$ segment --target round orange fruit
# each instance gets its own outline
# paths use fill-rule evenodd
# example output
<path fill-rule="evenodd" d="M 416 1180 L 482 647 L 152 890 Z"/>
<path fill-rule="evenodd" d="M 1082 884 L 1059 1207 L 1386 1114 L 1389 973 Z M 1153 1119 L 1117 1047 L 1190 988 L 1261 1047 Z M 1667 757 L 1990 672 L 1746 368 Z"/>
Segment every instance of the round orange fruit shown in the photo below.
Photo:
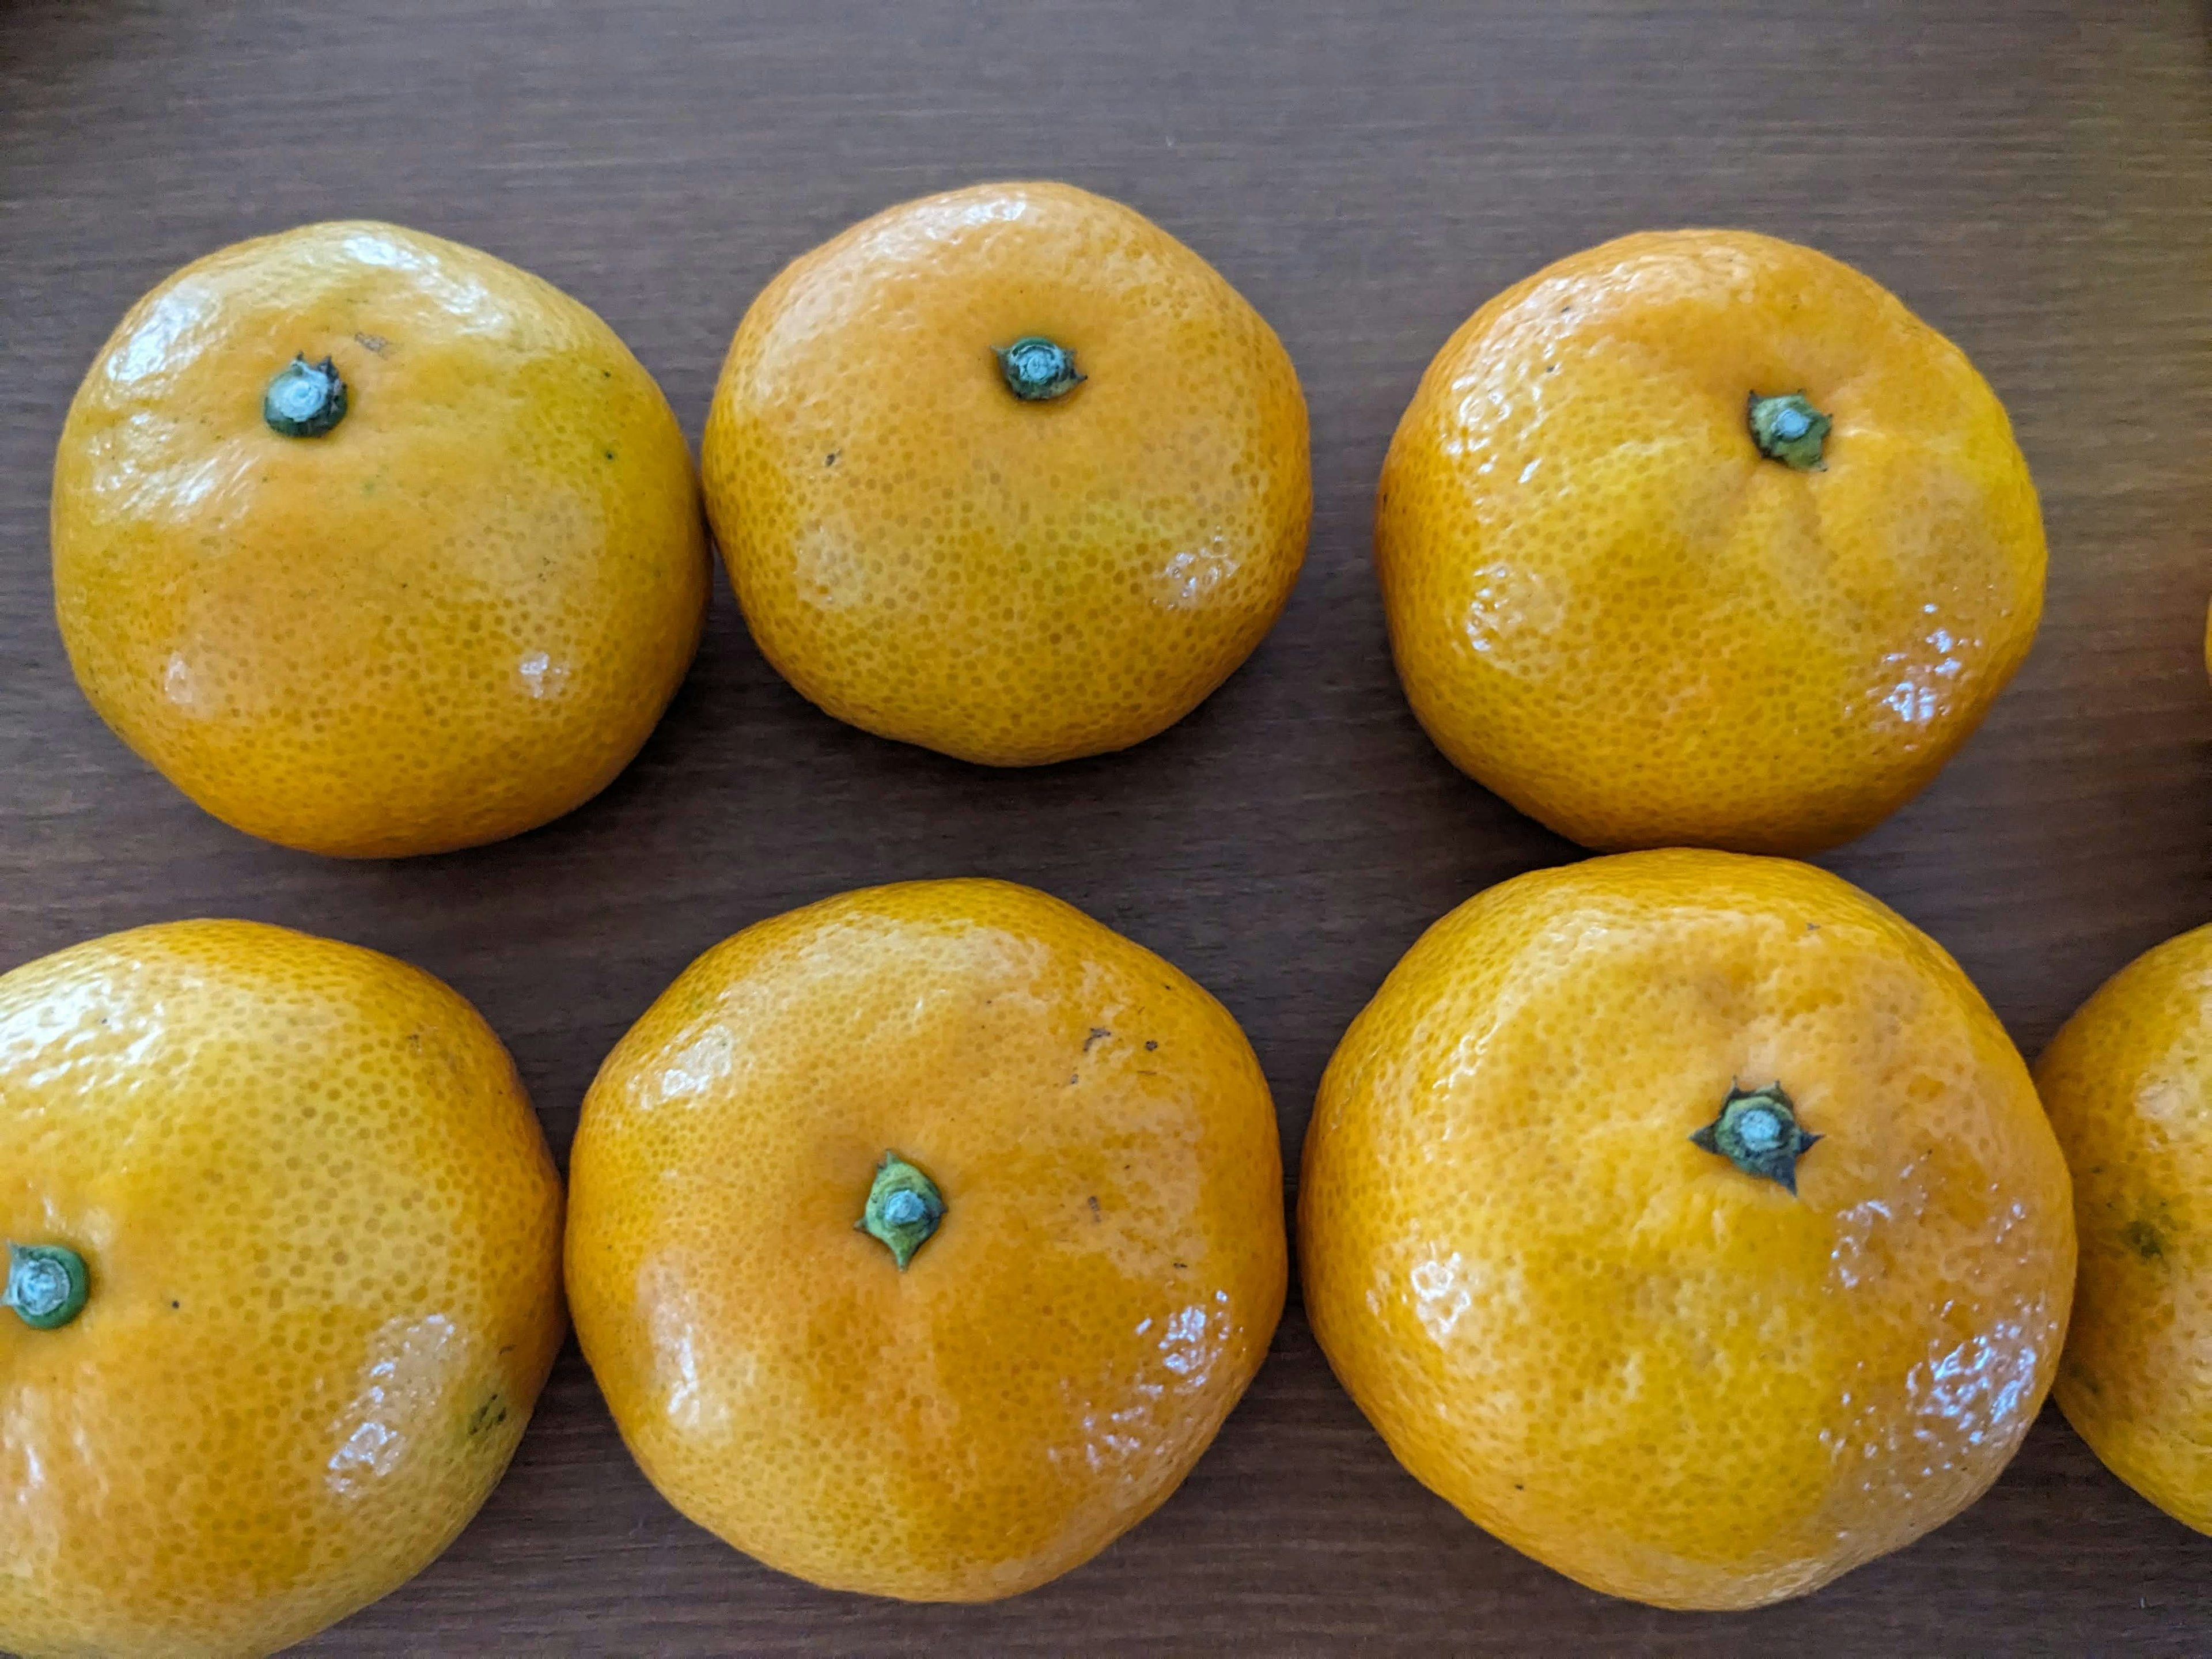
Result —
<path fill-rule="evenodd" d="M 514 1452 L 560 1342 L 561 1188 L 507 1053 L 470 1005 L 430 975 L 368 950 L 249 922 L 194 921 L 96 939 L 0 975 L 0 1233 L 10 1261 L 0 1342 L 0 1649 L 27 1655 L 264 1655 L 296 1642 L 395 1588 L 440 1554 L 491 1492 Z"/>
<path fill-rule="evenodd" d="M 1422 936 L 1350 1028 L 1327 1070 L 1305 1144 L 1298 1224 L 1306 1310 L 1335 1373 L 1408 1471 L 1486 1529 L 1588 1587 L 1667 1607 L 1741 1609 L 1802 1594 L 1928 1531 L 1971 1503 L 2006 1466 L 2045 1397 L 2065 1326 L 2075 1254 L 2067 1174 L 2024 1065 L 1983 999 L 1938 945 L 1838 878 L 1799 863 L 1711 851 L 1626 854 L 1519 877 L 1463 903 Z"/>
<path fill-rule="evenodd" d="M 2054 1389 L 2057 1401 L 2073 1427 L 2114 1473 L 2160 1508 L 2198 1531 L 2212 1534 L 2212 926 L 2166 941 L 2118 972 L 2075 1014 L 2039 1059 L 2035 1078 L 2072 1172 L 2081 1254 L 2073 1321 Z"/>
<path fill-rule="evenodd" d="M 245 832 L 314 853 L 374 858 L 447 850 L 510 836 L 569 811 L 606 786 L 637 751 L 684 674 L 702 627 L 710 565 L 690 453 L 652 377 L 595 313 L 539 279 L 477 250 L 385 223 L 318 223 L 228 247 L 178 271 L 137 302 L 100 353 L 71 404 L 55 464 L 51 527 L 58 623 L 79 683 L 95 709 L 129 744 L 208 811 Z"/>
<path fill-rule="evenodd" d="M 586 1101 L 572 1158 L 567 1278 L 580 1340 L 628 1444 L 653 1482 L 683 1513 L 769 1565 L 827 1586 L 918 1601 L 987 1601 L 1030 1589 L 1085 1561 L 1165 1500 L 1201 1454 L 1258 1368 L 1281 1310 L 1286 1276 L 1279 1144 L 1266 1081 L 1236 1022 L 1205 990 L 1164 961 L 1048 896 L 1001 882 L 951 879 L 854 891 L 751 927 L 700 957 L 609 1055 Z"/>
<path fill-rule="evenodd" d="M 2040 611 L 2046 551 L 2037 497 L 2002 405 L 1963 354 L 1864 275 L 1809 249 L 1746 232 L 1690 231 L 1632 235 L 1565 258 L 1498 295 L 1468 320 L 1432 361 L 1391 442 L 1378 490 L 1376 556 L 1399 673 L 1418 719 L 1452 763 L 1559 834 L 1595 848 L 1702 844 L 1765 853 L 1809 853 L 1861 834 L 1918 792 L 1972 732 L 2029 650 Z"/>
<path fill-rule="evenodd" d="M 1027 766 L 1126 747 L 1157 733 L 1193 709 L 1253 651 L 1285 602 L 1303 559 L 1311 504 L 1306 410 L 1291 362 L 1265 320 L 1201 258 L 1129 208 L 1061 184 L 981 185 L 888 209 L 795 261 L 757 297 L 735 334 L 714 398 L 702 453 L 708 508 L 750 629 L 768 659 L 809 700 L 853 725 L 978 763 Z"/>

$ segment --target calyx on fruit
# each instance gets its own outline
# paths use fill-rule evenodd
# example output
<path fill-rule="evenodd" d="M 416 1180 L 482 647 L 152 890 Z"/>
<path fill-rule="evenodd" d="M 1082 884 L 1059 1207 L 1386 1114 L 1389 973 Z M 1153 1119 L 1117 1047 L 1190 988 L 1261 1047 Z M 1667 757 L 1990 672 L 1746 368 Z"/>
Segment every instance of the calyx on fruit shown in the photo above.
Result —
<path fill-rule="evenodd" d="M 1022 337 L 1006 347 L 993 349 L 1006 385 L 1015 397 L 1025 402 L 1050 400 L 1066 394 L 1087 378 L 1077 371 L 1073 352 L 1043 336 Z"/>
<path fill-rule="evenodd" d="M 886 1151 L 875 1175 L 856 1229 L 866 1231 L 889 1249 L 899 1270 L 903 1273 L 915 1251 L 935 1232 L 947 1210 L 939 1189 L 925 1173 L 892 1152 Z"/>
<path fill-rule="evenodd" d="M 1748 1092 L 1733 1085 L 1717 1119 L 1689 1136 L 1702 1150 L 1725 1157 L 1742 1173 L 1774 1182 L 1795 1195 L 1796 1161 L 1822 1137 L 1806 1133 L 1797 1121 L 1793 1105 L 1778 1082 Z"/>
<path fill-rule="evenodd" d="M 8 1243 L 9 1264 L 4 1290 L 0 1290 L 0 1305 L 9 1309 L 27 1325 L 36 1330 L 52 1330 L 69 1324 L 82 1310 L 89 1294 L 88 1272 L 82 1256 L 68 1247 L 57 1244 L 21 1244 Z"/>
<path fill-rule="evenodd" d="M 301 354 L 270 380 L 264 394 L 263 410 L 264 422 L 280 435 L 298 438 L 320 437 L 336 428 L 345 416 L 349 406 L 348 390 L 331 358 L 326 356 L 319 363 L 311 363 Z"/>
<path fill-rule="evenodd" d="M 1748 397 L 1747 418 L 1752 437 L 1761 455 L 1799 471 L 1826 471 L 1822 446 L 1833 424 L 1830 416 L 1816 409 L 1802 392 L 1762 398 L 1754 392 Z"/>

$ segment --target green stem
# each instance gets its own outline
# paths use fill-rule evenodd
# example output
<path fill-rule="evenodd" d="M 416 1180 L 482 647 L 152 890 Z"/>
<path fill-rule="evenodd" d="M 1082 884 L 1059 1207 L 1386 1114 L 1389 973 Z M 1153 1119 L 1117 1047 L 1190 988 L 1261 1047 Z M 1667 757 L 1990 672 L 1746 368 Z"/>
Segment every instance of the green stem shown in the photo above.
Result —
<path fill-rule="evenodd" d="M 330 356 L 313 365 L 300 354 L 271 380 L 264 394 L 263 410 L 265 423 L 280 435 L 296 438 L 319 437 L 335 428 L 348 413 L 348 388 Z"/>
<path fill-rule="evenodd" d="M 938 1188 L 927 1175 L 893 1152 L 886 1151 L 875 1175 L 856 1229 L 866 1231 L 889 1248 L 900 1271 L 903 1272 L 915 1251 L 936 1231 L 947 1209 Z"/>
<path fill-rule="evenodd" d="M 1043 336 L 1022 337 L 1006 347 L 993 349 L 1006 386 L 1016 398 L 1024 401 L 1046 401 L 1063 396 L 1087 378 L 1076 370 L 1073 353 Z"/>
<path fill-rule="evenodd" d="M 9 1268 L 4 1291 L 0 1291 L 0 1305 L 11 1309 L 24 1323 L 37 1330 L 53 1330 L 71 1322 L 84 1308 L 89 1291 L 88 1273 L 82 1257 L 72 1249 L 62 1245 L 24 1245 L 9 1243 Z"/>
<path fill-rule="evenodd" d="M 1825 471 L 1822 446 L 1833 424 L 1830 416 L 1816 409 L 1801 392 L 1762 398 L 1754 392 L 1748 396 L 1747 417 L 1751 434 L 1760 454 L 1798 471 Z"/>
<path fill-rule="evenodd" d="M 1692 1133 L 1691 1140 L 1705 1151 L 1725 1157 L 1742 1173 L 1774 1182 L 1795 1195 L 1796 1161 L 1822 1137 L 1808 1133 L 1799 1126 L 1793 1105 L 1778 1083 L 1748 1092 L 1733 1086 L 1715 1121 Z"/>

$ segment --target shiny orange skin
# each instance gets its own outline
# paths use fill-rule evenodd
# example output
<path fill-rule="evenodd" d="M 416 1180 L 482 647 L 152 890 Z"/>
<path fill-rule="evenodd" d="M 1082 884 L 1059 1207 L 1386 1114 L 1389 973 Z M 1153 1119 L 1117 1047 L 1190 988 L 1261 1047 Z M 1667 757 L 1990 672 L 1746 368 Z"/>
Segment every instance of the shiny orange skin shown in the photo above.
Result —
<path fill-rule="evenodd" d="M 1284 1303 L 1286 1268 L 1278 1131 L 1263 1074 L 1234 1019 L 1199 986 L 1162 959 L 1045 894 L 995 881 L 953 879 L 854 891 L 749 927 L 698 959 L 608 1057 L 586 1099 L 573 1154 L 568 1277 L 579 1338 L 626 1441 L 653 1484 L 686 1516 L 772 1566 L 833 1588 L 925 1601 L 988 1601 L 1032 1588 L 1085 1561 L 1165 1500 L 1196 1461 L 1258 1368 Z M 946 1216 L 901 1273 L 886 1247 L 856 1228 L 879 1159 L 890 1150 L 921 1168 L 942 1192 Z"/>
<path fill-rule="evenodd" d="M 1982 998 L 1940 947 L 1869 896 L 1810 866 L 1717 852 L 1670 851 L 1620 855 L 1519 877 L 1467 902 L 1426 932 L 1348 1030 L 1326 1073 L 1305 1145 L 1298 1218 L 1305 1309 L 1334 1371 L 1410 1473 L 1495 1535 L 1592 1589 L 1667 1607 L 1747 1608 L 1801 1594 L 1939 1525 L 1980 1495 L 2008 1462 L 2046 1394 L 2064 1329 L 2075 1253 L 2066 1171 L 2021 1060 Z M 1692 1143 L 1729 1094 L 1778 1082 L 1816 1143 L 1798 1159 L 1793 1194 Z"/>
<path fill-rule="evenodd" d="M 1288 598 L 1304 556 L 1311 505 L 1306 410 L 1291 362 L 1266 321 L 1200 257 L 1131 209 L 1062 184 L 981 185 L 890 208 L 792 263 L 755 301 L 733 338 L 710 410 L 702 453 L 708 509 L 750 629 L 769 660 L 811 702 L 863 729 L 990 765 L 1035 765 L 1133 745 L 1182 718 L 1257 646 Z M 1056 400 L 1024 403 L 1008 390 L 992 349 L 1038 334 L 1072 350 L 1085 382 Z"/>
<path fill-rule="evenodd" d="M 2054 1395 L 2069 1422 L 2112 1471 L 2166 1512 L 2200 1532 L 2212 1534 L 2212 1376 L 2203 1357 L 2212 1347 L 2212 926 L 2173 939 L 2140 957 L 2098 990 L 2063 1028 L 2037 1062 L 2036 1079 L 2073 1175 L 2081 1257 L 2073 1321 Z"/>
<path fill-rule="evenodd" d="M 570 811 L 611 782 L 647 737 L 686 670 L 702 627 L 710 565 L 689 450 L 657 385 L 601 319 L 544 281 L 475 249 L 385 223 L 319 223 L 227 247 L 174 273 L 134 306 L 97 357 L 71 404 L 56 459 L 51 525 L 58 617 L 80 686 L 117 734 L 200 805 L 242 831 L 313 853 L 378 858 L 446 850 L 511 836 Z M 264 390 L 295 355 L 331 358 L 349 387 L 349 412 L 320 438 L 280 437 L 262 419 Z"/>
<path fill-rule="evenodd" d="M 1454 335 L 1431 364 L 1392 441 L 1378 490 L 1376 556 L 1398 669 L 1414 713 L 1452 763 L 1563 836 L 1601 850 L 1685 844 L 1803 854 L 1860 835 L 1920 791 L 1971 733 L 2027 653 L 2039 619 L 2046 551 L 2037 496 L 2002 405 L 1964 355 L 1867 276 L 1813 250 L 1746 232 L 1686 231 L 1631 235 L 1561 260 L 1491 300 Z M 1819 471 L 1762 458 L 1747 422 L 1749 398 L 1802 392 L 1833 421 Z"/>
<path fill-rule="evenodd" d="M 95 939 L 0 975 L 0 1238 L 72 1247 L 88 1262 L 91 1297 L 72 1323 L 43 1333 L 0 1314 L 0 1648 L 34 1659 L 97 1654 L 232 1659 L 285 1648 L 395 1588 L 435 1559 L 476 1512 L 507 1466 L 560 1343 L 561 1187 L 506 1050 L 470 1005 L 432 976 L 375 952 L 258 923 L 191 921 Z"/>

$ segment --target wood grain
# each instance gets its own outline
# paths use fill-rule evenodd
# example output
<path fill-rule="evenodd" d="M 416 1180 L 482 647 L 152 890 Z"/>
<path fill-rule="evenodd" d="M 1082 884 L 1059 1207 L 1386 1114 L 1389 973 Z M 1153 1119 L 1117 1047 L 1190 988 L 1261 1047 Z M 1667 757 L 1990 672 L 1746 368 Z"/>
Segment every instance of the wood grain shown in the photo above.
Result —
<path fill-rule="evenodd" d="M 2054 554 L 2048 615 L 2037 652 L 1979 738 L 1920 801 L 1826 863 L 1899 907 L 1958 954 L 2031 1054 L 2102 975 L 2209 911 L 2212 700 L 2198 653 L 2212 552 L 2212 95 L 2203 9 L 2183 0 L 1955 0 L 1950 4 L 1540 0 L 1437 7 L 966 0 L 392 4 L 9 3 L 0 21 L 0 968 L 129 924 L 209 913 L 266 918 L 376 945 L 440 973 L 478 1004 L 513 1047 L 559 1151 L 599 1056 L 693 954 L 741 925 L 836 889 L 973 871 L 1038 884 L 1169 955 L 1227 1001 L 1266 1060 L 1293 1159 L 1322 1066 L 1343 1026 L 1424 924 L 1483 884 L 1573 854 L 1443 763 L 1411 721 L 1391 675 L 1367 554 L 1371 487 L 1389 433 L 1426 357 L 1482 298 L 1554 256 L 1646 225 L 1737 223 L 1814 243 L 1870 271 L 1967 349 L 2008 403 L 2043 492 Z M 550 277 L 602 312 L 660 378 L 692 434 L 739 312 L 781 263 L 868 210 L 925 191 L 1003 174 L 1059 176 L 1132 202 L 1206 254 L 1274 321 L 1298 363 L 1313 410 L 1317 512 L 1308 568 L 1286 617 L 1249 666 L 1195 715 L 1135 752 L 1032 774 L 996 775 L 867 738 L 817 714 L 764 667 L 724 592 L 689 685 L 639 763 L 598 802 L 544 831 L 481 852 L 393 866 L 327 863 L 250 842 L 204 817 L 124 751 L 76 695 L 52 623 L 44 516 L 52 446 L 75 381 L 125 306 L 173 266 L 230 240 L 325 216 L 382 216 L 480 245 Z M 823 1594 L 756 1566 L 678 1519 L 633 1469 L 572 1347 L 506 1484 L 452 1553 L 414 1583 L 310 1645 L 331 1655 L 893 1653 L 2202 1653 L 2212 1650 L 2212 1547 L 2106 1476 L 2053 1413 L 1990 1498 L 1942 1532 L 1804 1601 L 1733 1619 L 1662 1614 L 1587 1594 L 1485 1537 L 1403 1475 L 1334 1383 L 1294 1305 L 1251 1395 L 1179 1496 L 1094 1565 L 1012 1604 L 917 1608 Z"/>

